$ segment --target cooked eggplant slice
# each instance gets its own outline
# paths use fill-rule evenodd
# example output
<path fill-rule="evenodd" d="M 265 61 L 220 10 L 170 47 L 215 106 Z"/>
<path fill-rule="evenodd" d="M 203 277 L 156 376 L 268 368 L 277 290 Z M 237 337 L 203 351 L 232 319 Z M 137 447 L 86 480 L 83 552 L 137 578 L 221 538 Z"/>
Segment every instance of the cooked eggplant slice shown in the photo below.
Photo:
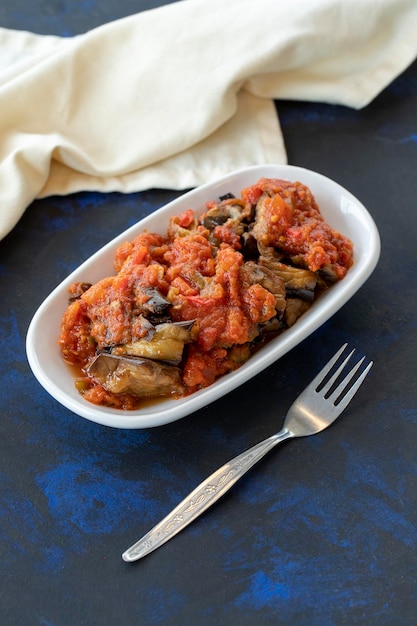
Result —
<path fill-rule="evenodd" d="M 219 201 L 230 200 L 230 199 L 234 199 L 237 197 L 232 193 L 230 192 L 223 195 L 219 196 Z"/>
<path fill-rule="evenodd" d="M 242 253 L 245 259 L 257 259 L 259 256 L 259 251 L 256 239 L 255 238 L 249 229 L 242 234 Z"/>
<path fill-rule="evenodd" d="M 243 234 L 248 225 L 244 222 L 247 217 L 247 211 L 243 202 L 232 198 L 224 200 L 213 206 L 200 217 L 200 223 L 211 232 L 215 238 L 216 235 L 215 229 L 220 226 L 225 226 L 236 235 L 240 238 Z"/>
<path fill-rule="evenodd" d="M 327 264 L 322 267 L 319 271 L 320 278 L 324 281 L 327 286 L 331 285 L 335 283 L 340 279 L 335 269 L 335 266 L 331 264 Z"/>
<path fill-rule="evenodd" d="M 238 204 L 234 204 L 224 201 L 211 208 L 201 216 L 200 223 L 204 224 L 204 227 L 211 231 L 217 226 L 225 224 L 229 219 L 236 223 L 240 223 L 242 214 L 242 206 Z"/>
<path fill-rule="evenodd" d="M 149 298 L 142 306 L 145 313 L 150 313 L 155 315 L 159 315 L 163 314 L 165 310 L 169 307 L 171 303 L 155 288 L 147 288 L 143 290 Z"/>
<path fill-rule="evenodd" d="M 77 282 L 72 284 L 69 291 L 70 295 L 69 298 L 69 302 L 72 302 L 79 299 L 92 285 L 91 283 L 83 282 Z"/>
<path fill-rule="evenodd" d="M 337 271 L 337 267 L 333 264 L 326 264 L 321 267 L 317 272 L 318 280 L 318 285 L 321 289 L 325 289 L 340 280 L 340 276 Z M 290 255 L 289 260 L 295 267 L 308 269 L 303 255 Z"/>
<path fill-rule="evenodd" d="M 306 301 L 299 298 L 288 298 L 287 305 L 284 317 L 285 323 L 288 328 L 294 325 L 297 320 L 310 308 L 310 302 Z"/>
<path fill-rule="evenodd" d="M 134 320 L 134 326 L 135 336 L 150 341 L 155 333 L 155 325 L 147 318 L 142 315 L 138 315 Z"/>
<path fill-rule="evenodd" d="M 108 392 L 116 394 L 129 394 L 139 397 L 154 397 L 174 395 L 183 395 L 184 389 L 181 380 L 180 368 L 147 359 L 126 357 L 110 354 L 100 353 L 88 367 L 86 371 L 88 375 L 105 388 Z"/>
<path fill-rule="evenodd" d="M 112 350 L 112 354 L 133 356 L 147 358 L 177 364 L 181 362 L 184 345 L 193 341 L 194 337 L 193 329 L 195 320 L 182 322 L 166 323 L 156 325 L 152 337 L 142 339 L 116 347 Z"/>
<path fill-rule="evenodd" d="M 253 261 L 247 261 L 242 267 L 241 272 L 245 282 L 252 284 L 259 284 L 275 296 L 276 303 L 275 307 L 280 318 L 283 314 L 286 306 L 286 292 L 285 283 L 282 277 L 272 270 L 264 265 L 261 265 Z"/>
<path fill-rule="evenodd" d="M 277 316 L 260 325 L 260 333 L 261 341 L 265 337 L 269 335 L 275 336 L 281 333 L 284 327 L 282 320 Z"/>
<path fill-rule="evenodd" d="M 309 302 L 313 302 L 315 295 L 315 290 L 317 283 L 317 275 L 309 270 L 302 269 L 291 266 L 281 262 L 273 257 L 267 257 L 261 256 L 259 260 L 259 264 L 268 268 L 284 280 L 286 291 L 288 297 L 296 297 Z"/>

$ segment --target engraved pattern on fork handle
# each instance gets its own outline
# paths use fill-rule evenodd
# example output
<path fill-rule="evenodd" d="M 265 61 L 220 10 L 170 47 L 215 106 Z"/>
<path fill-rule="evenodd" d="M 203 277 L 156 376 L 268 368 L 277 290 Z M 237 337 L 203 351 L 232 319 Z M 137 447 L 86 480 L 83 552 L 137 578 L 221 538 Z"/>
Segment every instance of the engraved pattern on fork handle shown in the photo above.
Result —
<path fill-rule="evenodd" d="M 199 516 L 213 504 L 237 482 L 242 476 L 271 450 L 277 444 L 294 435 L 287 429 L 283 429 L 278 433 L 259 443 L 236 457 L 221 467 L 208 477 L 173 510 L 141 539 L 125 551 L 121 557 L 127 562 L 136 561 L 157 548 L 174 536 Z"/>

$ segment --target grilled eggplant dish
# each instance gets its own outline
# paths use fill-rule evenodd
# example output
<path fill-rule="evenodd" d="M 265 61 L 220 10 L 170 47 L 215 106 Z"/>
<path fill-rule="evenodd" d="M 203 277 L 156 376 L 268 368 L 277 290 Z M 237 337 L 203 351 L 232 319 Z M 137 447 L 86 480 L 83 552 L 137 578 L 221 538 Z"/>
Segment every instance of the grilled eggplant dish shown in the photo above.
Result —
<path fill-rule="evenodd" d="M 353 246 L 351 241 L 326 223 L 309 188 L 298 182 L 262 178 L 256 184 L 243 190 L 239 199 L 230 194 L 206 203 L 205 211 L 199 216 L 191 209 L 171 219 L 166 235 L 144 232 L 118 248 L 115 257 L 115 275 L 104 278 L 95 284 L 75 283 L 70 288 L 69 303 L 62 320 L 59 344 L 64 360 L 79 370 L 75 384 L 86 400 L 96 404 L 128 410 L 139 408 L 146 398 L 185 396 L 210 385 L 221 376 L 240 367 L 263 344 L 292 326 L 322 292 L 344 277 L 353 263 Z"/>

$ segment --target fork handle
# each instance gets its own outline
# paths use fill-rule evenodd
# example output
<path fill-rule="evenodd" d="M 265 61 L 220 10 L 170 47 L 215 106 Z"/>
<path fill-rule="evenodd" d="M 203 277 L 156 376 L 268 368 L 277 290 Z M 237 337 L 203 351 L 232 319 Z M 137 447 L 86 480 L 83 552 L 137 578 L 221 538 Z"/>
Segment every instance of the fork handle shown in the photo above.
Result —
<path fill-rule="evenodd" d="M 151 530 L 122 554 L 123 560 L 130 562 L 138 560 L 165 543 L 198 517 L 225 494 L 238 480 L 273 448 L 279 443 L 294 436 L 288 429 L 283 428 L 280 432 L 257 444 L 228 462 L 213 473 L 207 478 L 183 500 L 180 504 Z"/>

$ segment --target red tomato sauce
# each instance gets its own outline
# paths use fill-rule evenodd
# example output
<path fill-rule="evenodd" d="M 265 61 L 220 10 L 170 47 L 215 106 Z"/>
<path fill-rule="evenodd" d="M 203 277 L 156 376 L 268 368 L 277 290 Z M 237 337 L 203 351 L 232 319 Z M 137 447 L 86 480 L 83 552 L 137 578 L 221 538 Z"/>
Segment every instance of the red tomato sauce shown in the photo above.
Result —
<path fill-rule="evenodd" d="M 64 360 L 85 372 L 97 353 L 133 344 L 149 336 L 150 328 L 158 321 L 152 308 L 154 293 L 168 303 L 161 319 L 176 323 L 188 320 L 194 321 L 193 340 L 185 346 L 180 366 L 184 395 L 210 385 L 220 376 L 236 369 L 250 357 L 268 324 L 273 322 L 276 334 L 286 328 L 285 298 L 305 298 L 305 288 L 294 294 L 285 278 L 277 278 L 275 287 L 269 287 L 265 265 L 275 267 L 274 263 L 317 280 L 317 293 L 325 287 L 319 272 L 330 267 L 334 280 L 341 280 L 353 263 L 353 244 L 326 223 L 310 190 L 300 183 L 261 178 L 256 184 L 242 191 L 241 198 L 208 202 L 204 213 L 198 217 L 191 209 L 172 219 L 166 235 L 145 232 L 118 247 L 114 260 L 115 275 L 104 278 L 93 285 L 75 284 L 70 289 L 70 303 L 63 316 L 59 343 Z M 82 373 L 81 391 L 89 401 L 124 409 L 138 408 L 141 402 L 140 396 L 130 393 L 119 396 L 107 390 L 105 385 Z M 259 281 L 253 278 L 253 262 L 261 277 Z M 298 316 L 310 306 L 303 302 Z M 248 253 L 248 241 L 252 243 L 252 251 Z M 253 254 L 253 242 L 258 248 Z"/>

